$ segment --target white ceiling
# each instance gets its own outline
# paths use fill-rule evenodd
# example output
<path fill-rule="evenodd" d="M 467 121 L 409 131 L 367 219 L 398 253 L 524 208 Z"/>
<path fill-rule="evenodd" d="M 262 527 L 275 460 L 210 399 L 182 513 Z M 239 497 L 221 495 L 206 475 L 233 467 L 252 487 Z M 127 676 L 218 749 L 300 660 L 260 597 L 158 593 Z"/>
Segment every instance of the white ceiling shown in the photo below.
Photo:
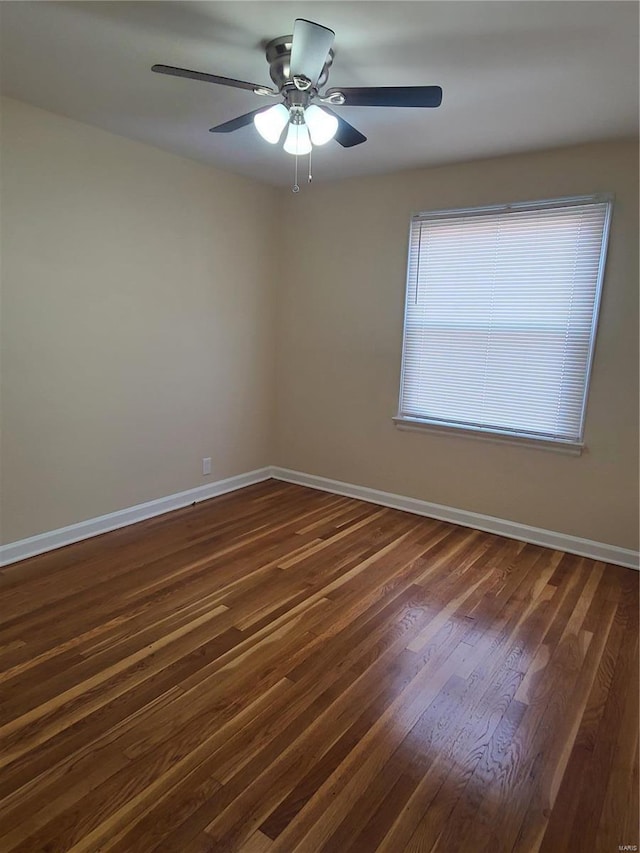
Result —
<path fill-rule="evenodd" d="M 11 2 L 0 2 L 1 83 L 5 94 L 110 131 L 226 169 L 275 184 L 290 183 L 294 158 L 260 140 L 252 125 L 229 135 L 211 135 L 207 128 L 269 103 L 250 92 L 154 74 L 149 69 L 155 63 L 180 66 L 269 85 L 263 42 L 291 32 L 293 19 L 303 16 L 336 30 L 336 55 L 329 82 L 331 86 L 440 84 L 445 92 L 440 109 L 341 108 L 341 114 L 370 138 L 363 145 L 347 150 L 332 142 L 314 154 L 314 181 L 334 179 L 638 134 L 638 4 L 634 2 L 531 2 L 527 0 L 423 2 L 236 2 Z"/>

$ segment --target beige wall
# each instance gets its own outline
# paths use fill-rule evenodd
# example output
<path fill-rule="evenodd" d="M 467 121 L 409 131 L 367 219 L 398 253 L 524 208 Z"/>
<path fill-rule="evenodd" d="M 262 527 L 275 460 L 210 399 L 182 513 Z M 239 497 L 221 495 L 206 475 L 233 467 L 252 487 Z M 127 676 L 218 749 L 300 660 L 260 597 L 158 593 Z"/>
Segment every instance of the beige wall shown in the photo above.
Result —
<path fill-rule="evenodd" d="M 324 185 L 316 184 L 296 197 L 5 98 L 2 113 L 2 329 L 1 542 L 12 541 L 273 463 L 307 472 L 630 548 L 638 546 L 638 144 L 599 144 Z M 408 222 L 413 211 L 595 192 L 617 194 L 586 427 L 587 452 L 576 457 L 459 437 L 397 431 L 391 420 L 397 407 Z M 213 457 L 212 478 L 201 477 L 201 458 Z"/>
<path fill-rule="evenodd" d="M 293 469 L 629 548 L 638 547 L 638 150 L 636 142 L 591 145 L 337 183 L 286 196 L 284 220 L 287 254 L 282 256 L 278 302 L 278 442 L 276 463 Z M 616 197 L 586 425 L 586 452 L 580 457 L 453 436 L 399 431 L 391 421 L 397 407 L 409 217 L 417 211 L 591 193 L 614 192 Z"/>
<path fill-rule="evenodd" d="M 278 191 L 11 100 L 2 103 L 2 458 L 2 541 L 8 542 L 263 466 L 272 462 L 273 386 L 273 206 Z M 213 457 L 213 476 L 201 476 L 201 458 Z"/>

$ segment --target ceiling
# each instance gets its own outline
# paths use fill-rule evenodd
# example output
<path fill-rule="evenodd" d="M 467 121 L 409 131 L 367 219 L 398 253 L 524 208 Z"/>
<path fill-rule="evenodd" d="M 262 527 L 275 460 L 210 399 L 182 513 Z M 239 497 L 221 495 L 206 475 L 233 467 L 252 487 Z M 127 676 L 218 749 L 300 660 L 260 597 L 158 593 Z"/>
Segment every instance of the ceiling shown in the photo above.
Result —
<path fill-rule="evenodd" d="M 4 94 L 99 127 L 206 163 L 271 183 L 287 185 L 292 179 L 293 157 L 262 141 L 252 125 L 229 135 L 208 133 L 209 127 L 271 102 L 250 92 L 154 74 L 149 69 L 155 63 L 179 66 L 266 84 L 270 83 L 263 47 L 266 40 L 291 32 L 294 17 L 307 18 L 336 30 L 335 55 L 329 86 L 441 84 L 445 93 L 440 109 L 339 108 L 342 115 L 370 139 L 352 150 L 330 143 L 314 152 L 314 181 L 330 180 L 597 140 L 633 136 L 638 134 L 638 5 L 634 2 L 529 2 L 525 0 L 430 2 L 270 2 L 37 2 L 4 0 L 0 5 L 1 84 Z"/>

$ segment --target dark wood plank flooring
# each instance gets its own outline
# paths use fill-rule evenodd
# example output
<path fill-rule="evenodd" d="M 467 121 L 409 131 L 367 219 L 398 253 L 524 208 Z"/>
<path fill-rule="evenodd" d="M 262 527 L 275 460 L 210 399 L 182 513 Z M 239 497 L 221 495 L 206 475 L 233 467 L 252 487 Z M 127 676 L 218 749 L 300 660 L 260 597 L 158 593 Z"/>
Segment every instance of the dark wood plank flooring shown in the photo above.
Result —
<path fill-rule="evenodd" d="M 618 845 L 638 845 L 638 574 L 622 568 L 294 485 L 270 481 L 26 561 L 0 572 L 0 851 L 239 851 L 243 853 L 353 853 L 421 851 L 617 853 Z"/>

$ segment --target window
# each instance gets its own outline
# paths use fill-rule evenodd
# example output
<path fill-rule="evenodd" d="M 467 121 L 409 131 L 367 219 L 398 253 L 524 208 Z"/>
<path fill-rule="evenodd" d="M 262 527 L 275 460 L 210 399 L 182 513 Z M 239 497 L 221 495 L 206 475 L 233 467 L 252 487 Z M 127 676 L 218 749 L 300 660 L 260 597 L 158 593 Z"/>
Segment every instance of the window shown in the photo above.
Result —
<path fill-rule="evenodd" d="M 416 215 L 411 221 L 399 414 L 395 420 L 399 425 L 455 428 L 561 445 L 578 450 L 582 446 L 585 409 L 611 210 L 610 197 L 595 196 Z"/>

